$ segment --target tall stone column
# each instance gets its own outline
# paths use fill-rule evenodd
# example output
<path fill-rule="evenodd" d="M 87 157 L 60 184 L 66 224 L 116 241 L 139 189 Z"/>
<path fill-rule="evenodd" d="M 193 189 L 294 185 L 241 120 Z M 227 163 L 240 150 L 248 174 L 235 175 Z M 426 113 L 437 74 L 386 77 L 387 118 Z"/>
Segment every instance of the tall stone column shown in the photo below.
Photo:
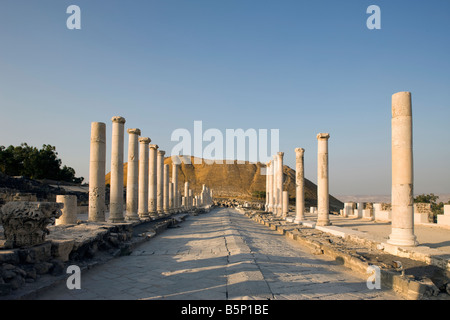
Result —
<path fill-rule="evenodd" d="M 328 168 L 328 140 L 331 136 L 327 133 L 320 133 L 317 135 L 318 143 L 318 174 L 317 189 L 318 207 L 318 211 L 317 226 L 326 226 L 331 224 L 329 218 L 329 191 Z"/>
<path fill-rule="evenodd" d="M 91 125 L 90 152 L 89 181 L 89 205 L 88 220 L 94 222 L 105 222 L 105 181 L 106 159 L 106 124 L 101 122 L 92 122 Z"/>
<path fill-rule="evenodd" d="M 277 180 L 278 174 L 277 169 L 277 165 L 278 159 L 277 155 L 273 155 L 273 163 L 272 161 L 273 167 L 273 194 L 272 199 L 273 197 L 273 202 L 272 211 L 274 216 L 277 216 L 278 212 L 278 205 L 277 207 L 279 196 Z"/>
<path fill-rule="evenodd" d="M 163 214 L 164 212 L 164 159 L 165 151 L 159 150 L 158 149 L 157 158 L 157 213 L 159 214 Z"/>
<path fill-rule="evenodd" d="M 139 173 L 139 193 L 138 212 L 140 219 L 145 219 L 149 218 L 148 202 L 149 194 L 149 144 L 151 141 L 151 139 L 147 137 L 143 137 L 139 139 L 140 147 Z"/>
<path fill-rule="evenodd" d="M 267 162 L 266 165 L 265 169 L 266 181 L 265 199 L 265 208 L 264 206 L 265 212 L 267 212 L 269 211 L 269 175 L 269 170 L 270 162 Z"/>
<path fill-rule="evenodd" d="M 170 213 L 173 213 L 174 207 L 174 188 L 173 188 L 174 186 L 172 182 L 169 182 L 168 187 L 168 210 L 166 210 Z"/>
<path fill-rule="evenodd" d="M 170 213 L 169 202 L 169 166 L 168 164 L 164 164 L 164 168 L 163 172 L 164 176 L 163 193 L 164 193 L 163 198 L 163 210 L 166 214 Z"/>
<path fill-rule="evenodd" d="M 268 181 L 269 185 L 267 197 L 268 197 L 268 212 L 273 212 L 273 170 L 273 161 L 269 161 L 268 170 Z"/>
<path fill-rule="evenodd" d="M 278 208 L 277 211 L 279 216 L 282 216 L 283 212 L 283 202 L 282 198 L 283 188 L 283 160 L 284 152 L 278 152 L 277 155 L 277 187 L 279 191 L 278 201 L 277 206 L 278 204 Z"/>
<path fill-rule="evenodd" d="M 284 218 L 284 220 L 287 216 L 289 212 L 289 196 L 288 191 L 283 191 L 283 204 L 282 209 L 283 207 L 282 218 Z"/>
<path fill-rule="evenodd" d="M 122 117 L 112 117 L 112 138 L 111 153 L 110 198 L 110 210 L 109 221 L 113 223 L 124 222 L 123 210 L 124 211 L 123 205 L 124 199 L 123 193 L 124 175 L 123 167 L 124 147 L 124 129 L 125 119 Z"/>
<path fill-rule="evenodd" d="M 179 206 L 178 199 L 178 164 L 172 164 L 172 180 L 174 192 L 173 197 L 174 198 L 173 209 L 178 210 Z"/>
<path fill-rule="evenodd" d="M 138 138 L 141 133 L 140 129 L 128 129 L 127 132 L 129 136 L 128 149 L 127 177 L 126 198 L 126 214 L 125 219 L 131 221 L 139 221 L 138 210 L 138 196 L 139 188 L 138 190 L 139 168 L 139 151 Z"/>
<path fill-rule="evenodd" d="M 413 165 L 413 148 L 412 119 L 411 92 L 398 92 L 392 96 L 392 118 L 391 122 L 392 138 L 392 188 L 391 192 L 392 216 L 391 233 L 389 237 L 388 243 L 401 246 L 414 246 L 418 245 L 414 231 Z"/>
<path fill-rule="evenodd" d="M 294 223 L 299 223 L 303 220 L 305 220 L 305 216 L 304 213 L 305 209 L 304 188 L 304 153 L 305 149 L 301 148 L 295 148 L 296 156 L 296 215 Z"/>
<path fill-rule="evenodd" d="M 149 175 L 148 182 L 148 210 L 150 215 L 157 215 L 157 155 L 158 145 L 154 144 L 149 145 L 149 166 L 148 171 Z"/>
<path fill-rule="evenodd" d="M 187 180 L 184 185 L 184 189 L 185 205 L 185 209 L 188 210 L 189 208 L 189 183 Z"/>

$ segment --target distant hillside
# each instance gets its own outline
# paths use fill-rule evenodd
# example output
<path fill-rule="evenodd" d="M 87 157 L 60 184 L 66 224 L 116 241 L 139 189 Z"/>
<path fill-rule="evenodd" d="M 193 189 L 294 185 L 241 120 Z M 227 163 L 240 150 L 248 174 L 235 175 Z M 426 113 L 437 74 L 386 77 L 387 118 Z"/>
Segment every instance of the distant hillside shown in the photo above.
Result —
<path fill-rule="evenodd" d="M 211 188 L 215 197 L 243 199 L 252 199 L 252 193 L 256 191 L 265 191 L 266 176 L 261 174 L 261 169 L 265 168 L 265 164 L 257 163 L 253 163 L 237 164 L 235 160 L 233 164 L 206 164 L 203 160 L 201 164 L 194 164 L 194 157 L 191 157 L 191 164 L 181 163 L 178 175 L 178 183 L 180 190 L 184 190 L 184 182 L 189 180 L 191 189 L 196 193 L 200 192 L 204 183 Z M 295 171 L 286 165 L 283 168 L 285 189 L 289 192 L 290 198 L 295 198 Z M 317 186 L 313 183 L 305 178 L 305 201 L 306 207 L 313 206 L 317 206 Z M 337 211 L 343 207 L 343 203 L 334 197 L 330 195 L 330 207 L 331 211 Z M 172 157 L 165 158 L 164 163 L 170 165 L 170 177 L 172 173 Z M 124 185 L 126 188 L 127 166 L 127 162 L 124 165 Z M 110 184 L 110 172 L 105 176 L 106 184 Z"/>

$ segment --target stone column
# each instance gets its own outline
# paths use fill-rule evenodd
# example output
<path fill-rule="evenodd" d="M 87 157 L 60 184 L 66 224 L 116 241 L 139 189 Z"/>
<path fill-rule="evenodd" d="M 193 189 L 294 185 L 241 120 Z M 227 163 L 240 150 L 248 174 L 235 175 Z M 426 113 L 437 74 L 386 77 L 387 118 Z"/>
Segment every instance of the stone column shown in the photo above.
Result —
<path fill-rule="evenodd" d="M 269 211 L 269 168 L 270 162 L 267 162 L 266 165 L 265 169 L 266 181 L 265 199 L 265 204 L 264 211 L 267 212 Z"/>
<path fill-rule="evenodd" d="M 168 189 L 168 211 L 169 213 L 173 213 L 174 207 L 174 186 L 172 182 L 169 182 Z"/>
<path fill-rule="evenodd" d="M 76 224 L 77 222 L 77 199 L 76 195 L 57 195 L 56 198 L 56 202 L 59 203 L 63 203 L 65 207 L 61 208 L 62 214 L 59 218 L 55 219 L 55 225 L 63 225 Z"/>
<path fill-rule="evenodd" d="M 124 129 L 125 119 L 122 117 L 112 117 L 112 138 L 111 153 L 110 198 L 110 210 L 109 221 L 113 223 L 124 222 L 123 210 L 124 211 L 123 205 L 124 199 L 123 193 L 124 183 L 123 161 L 124 153 Z"/>
<path fill-rule="evenodd" d="M 141 219 L 145 219 L 149 218 L 148 197 L 149 199 L 149 144 L 151 141 L 151 139 L 147 137 L 143 137 L 139 139 L 140 147 L 139 175 L 139 197 L 138 214 Z"/>
<path fill-rule="evenodd" d="M 194 202 L 193 193 L 192 189 L 189 189 L 188 196 L 189 204 L 189 208 L 190 206 L 191 210 L 194 205 L 193 200 Z"/>
<path fill-rule="evenodd" d="M 277 207 L 279 197 L 277 196 L 279 195 L 278 188 L 277 179 L 278 175 L 277 168 L 277 161 L 278 163 L 277 155 L 273 155 L 273 163 L 272 161 L 273 169 L 273 196 L 272 194 L 273 202 L 272 211 L 274 216 L 276 216 L 278 213 L 278 205 Z"/>
<path fill-rule="evenodd" d="M 172 180 L 174 192 L 173 193 L 173 199 L 174 203 L 173 204 L 173 208 L 174 210 L 178 210 L 179 206 L 178 199 L 178 164 L 172 164 Z"/>
<path fill-rule="evenodd" d="M 189 208 L 189 182 L 186 181 L 184 187 L 185 206 L 185 209 L 188 210 Z"/>
<path fill-rule="evenodd" d="M 88 220 L 94 222 L 105 222 L 105 181 L 106 159 L 106 124 L 101 122 L 92 122 L 91 125 L 90 154 L 89 181 L 89 207 Z"/>
<path fill-rule="evenodd" d="M 157 156 L 157 213 L 159 214 L 163 214 L 164 212 L 164 159 L 165 151 L 159 150 L 158 149 Z"/>
<path fill-rule="evenodd" d="M 318 210 L 318 216 L 316 225 L 320 226 L 324 226 L 331 225 L 329 218 L 329 192 L 328 169 L 328 140 L 331 136 L 327 133 L 320 133 L 317 135 L 318 143 L 318 175 L 317 188 Z"/>
<path fill-rule="evenodd" d="M 164 168 L 163 172 L 164 176 L 164 183 L 163 187 L 164 189 L 163 194 L 164 192 L 163 201 L 163 210 L 166 214 L 170 213 L 169 202 L 169 166 L 168 164 L 164 164 Z"/>
<path fill-rule="evenodd" d="M 133 221 L 139 221 L 138 210 L 138 196 L 139 188 L 138 190 L 139 168 L 139 155 L 138 157 L 139 150 L 138 139 L 141 132 L 139 129 L 128 129 L 127 132 L 129 135 L 128 152 L 127 175 L 126 200 L 126 220 Z"/>
<path fill-rule="evenodd" d="M 392 216 L 391 233 L 389 237 L 388 243 L 401 246 L 414 246 L 418 245 L 414 231 L 413 183 L 413 146 L 412 123 L 411 92 L 398 92 L 392 96 L 392 147 L 392 192 L 391 196 L 392 210 Z"/>
<path fill-rule="evenodd" d="M 284 220 L 287 216 L 289 211 L 289 196 L 288 191 L 283 191 L 283 204 L 282 208 L 283 208 L 282 218 L 284 218 Z"/>
<path fill-rule="evenodd" d="M 273 161 L 269 161 L 268 164 L 268 182 L 269 184 L 267 198 L 268 196 L 268 212 L 273 212 Z"/>
<path fill-rule="evenodd" d="M 158 145 L 154 144 L 149 145 L 149 164 L 148 171 L 149 175 L 148 182 L 148 210 L 150 215 L 157 215 L 157 155 Z"/>
<path fill-rule="evenodd" d="M 296 156 L 296 215 L 294 223 L 299 223 L 305 219 L 304 210 L 305 212 L 304 185 L 304 153 L 305 149 L 301 148 L 295 148 Z"/>
<path fill-rule="evenodd" d="M 283 203 L 282 199 L 283 187 L 283 160 L 284 152 L 278 152 L 277 155 L 278 160 L 277 161 L 277 187 L 279 191 L 278 200 L 278 204 L 277 202 L 278 207 L 277 211 L 279 216 L 282 216 L 283 212 Z"/>

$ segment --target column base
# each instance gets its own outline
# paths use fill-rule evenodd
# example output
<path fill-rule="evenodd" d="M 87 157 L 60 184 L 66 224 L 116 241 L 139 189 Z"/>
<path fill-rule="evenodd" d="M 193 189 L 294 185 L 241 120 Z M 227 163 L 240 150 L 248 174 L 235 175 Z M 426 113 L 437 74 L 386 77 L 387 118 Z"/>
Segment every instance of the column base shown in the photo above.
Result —
<path fill-rule="evenodd" d="M 108 222 L 113 223 L 124 223 L 125 221 L 125 219 L 123 218 L 110 218 L 108 221 Z"/>
<path fill-rule="evenodd" d="M 389 236 L 387 243 L 392 245 L 401 246 L 413 247 L 418 245 L 419 244 L 414 234 L 411 234 L 410 230 L 392 228 L 392 232 Z"/>
<path fill-rule="evenodd" d="M 333 224 L 328 220 L 317 220 L 316 225 L 317 226 L 329 226 Z"/>

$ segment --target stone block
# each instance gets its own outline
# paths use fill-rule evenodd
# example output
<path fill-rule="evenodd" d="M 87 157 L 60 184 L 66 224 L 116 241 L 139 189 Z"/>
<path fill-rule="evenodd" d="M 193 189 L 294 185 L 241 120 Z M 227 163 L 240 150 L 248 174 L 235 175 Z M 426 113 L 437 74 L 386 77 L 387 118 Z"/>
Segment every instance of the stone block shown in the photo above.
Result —
<path fill-rule="evenodd" d="M 450 216 L 450 205 L 444 205 L 444 215 L 446 216 Z"/>
<path fill-rule="evenodd" d="M 418 224 L 429 223 L 428 217 L 428 213 L 414 213 L 414 224 Z"/>
<path fill-rule="evenodd" d="M 380 211 L 375 212 L 375 220 L 386 221 L 391 221 L 391 211 L 387 211 L 384 210 Z"/>
<path fill-rule="evenodd" d="M 52 240 L 51 253 L 54 258 L 62 261 L 65 262 L 69 260 L 69 255 L 74 247 L 74 240 L 60 240 L 54 239 L 56 240 Z"/>
<path fill-rule="evenodd" d="M 445 215 L 446 214 L 442 215 L 437 215 L 437 224 L 440 225 L 446 226 L 450 226 L 450 215 Z"/>

